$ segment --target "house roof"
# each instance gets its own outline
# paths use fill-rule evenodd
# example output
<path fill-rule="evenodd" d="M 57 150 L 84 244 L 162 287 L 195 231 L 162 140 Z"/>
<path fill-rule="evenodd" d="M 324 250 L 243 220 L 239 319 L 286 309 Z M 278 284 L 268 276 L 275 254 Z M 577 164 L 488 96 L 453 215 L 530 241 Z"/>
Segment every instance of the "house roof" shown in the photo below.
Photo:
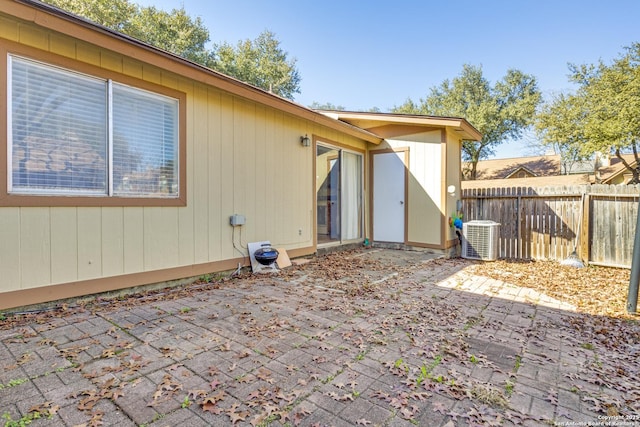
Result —
<path fill-rule="evenodd" d="M 589 173 L 562 174 L 560 155 L 537 156 L 503 159 L 482 160 L 477 163 L 477 180 L 471 181 L 463 181 L 463 188 L 528 186 L 563 185 L 594 183 L 596 179 L 593 172 Z M 620 159 L 613 155 L 609 160 L 610 165 L 599 167 L 598 172 L 599 180 L 604 184 L 612 183 L 616 178 L 629 173 Z M 633 167 L 637 164 L 633 154 L 623 154 L 622 158 Z M 519 170 L 525 170 L 534 176 L 524 178 L 512 178 Z M 630 177 L 625 177 L 622 181 L 627 182 Z"/>
<path fill-rule="evenodd" d="M 477 180 L 501 179 L 508 178 L 520 169 L 524 169 L 533 175 L 538 177 L 551 176 L 557 176 L 561 174 L 561 163 L 559 155 L 547 155 L 543 156 L 538 156 L 514 158 L 503 159 L 483 160 L 477 163 Z"/>
<path fill-rule="evenodd" d="M 482 134 L 476 129 L 464 118 L 388 113 L 360 112 L 325 110 L 317 110 L 325 115 L 361 128 L 384 138 L 392 138 L 396 136 L 407 135 L 407 132 L 423 132 L 426 130 L 439 130 L 445 128 L 451 128 L 458 133 L 461 139 L 468 140 L 478 140 L 482 139 Z"/>
<path fill-rule="evenodd" d="M 525 166 L 520 166 L 511 171 L 505 178 L 510 178 L 515 175 L 522 171 L 527 173 L 529 175 L 534 177 L 538 174 L 534 171 Z"/>
<path fill-rule="evenodd" d="M 605 167 L 600 168 L 598 171 L 600 175 L 601 183 L 606 184 L 610 183 L 617 178 L 625 174 L 630 173 L 619 158 L 616 156 L 612 156 L 610 160 L 610 165 Z M 623 154 L 622 156 L 624 159 L 630 166 L 635 167 L 637 163 L 633 154 Z M 627 179 L 623 179 L 626 184 L 629 178 Z"/>
<path fill-rule="evenodd" d="M 461 181 L 461 189 L 493 188 L 526 187 L 539 187 L 561 185 L 571 185 L 588 184 L 592 183 L 588 174 L 569 174 L 571 175 L 544 176 L 521 178 L 471 180 Z"/>
<path fill-rule="evenodd" d="M 280 110 L 345 133 L 372 143 L 378 144 L 382 142 L 383 138 L 371 132 L 344 121 L 337 120 L 289 100 L 243 82 L 166 51 L 63 10 L 36 0 L 15 0 L 11 1 L 0 1 L 0 14 L 5 14 L 56 32 L 67 35 L 158 67 L 177 74 L 218 88 L 228 92 Z"/>

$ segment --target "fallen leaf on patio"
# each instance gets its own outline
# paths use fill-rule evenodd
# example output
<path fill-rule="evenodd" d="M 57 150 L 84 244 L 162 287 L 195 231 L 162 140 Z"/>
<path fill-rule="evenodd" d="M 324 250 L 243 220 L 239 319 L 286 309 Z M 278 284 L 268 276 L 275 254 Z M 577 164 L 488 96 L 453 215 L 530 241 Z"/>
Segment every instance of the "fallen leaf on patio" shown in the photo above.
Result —
<path fill-rule="evenodd" d="M 33 360 L 33 355 L 30 353 L 26 353 L 22 355 L 18 361 L 18 365 L 22 365 L 27 363 Z"/>
<path fill-rule="evenodd" d="M 208 393 L 204 390 L 190 390 L 187 394 L 188 397 L 192 399 L 197 399 L 205 397 L 207 394 Z"/>
<path fill-rule="evenodd" d="M 223 412 L 222 408 L 218 407 L 216 403 L 217 402 L 210 402 L 205 400 L 202 404 L 201 402 L 201 407 L 203 411 L 213 413 L 211 414 L 219 415 Z"/>
<path fill-rule="evenodd" d="M 29 409 L 29 413 L 33 412 L 37 412 L 41 414 L 48 417 L 57 414 L 61 406 L 56 405 L 51 402 L 45 402 L 45 403 L 33 406 Z"/>
<path fill-rule="evenodd" d="M 336 400 L 342 401 L 346 401 L 348 400 L 350 401 L 354 401 L 354 398 L 352 394 L 351 393 L 347 393 L 342 395 Z"/>
<path fill-rule="evenodd" d="M 413 418 L 414 416 L 414 411 L 406 407 L 404 407 L 400 409 L 400 414 L 403 418 L 408 420 Z"/>
<path fill-rule="evenodd" d="M 89 426 L 92 427 L 98 427 L 103 425 L 103 421 L 102 420 L 104 413 L 101 411 L 97 411 L 93 413 L 91 418 L 89 422 Z"/>
<path fill-rule="evenodd" d="M 448 412 L 445 412 L 448 410 L 447 405 L 439 401 L 437 401 L 432 404 L 433 411 L 438 412 L 444 415 Z"/>
<path fill-rule="evenodd" d="M 240 421 L 244 421 L 250 414 L 248 411 L 244 411 L 240 412 L 233 412 L 228 414 L 233 425 Z"/>
<path fill-rule="evenodd" d="M 252 354 L 247 350 L 245 349 L 240 353 L 235 356 L 235 357 L 239 359 L 243 359 L 248 357 Z M 226 349 L 225 351 L 227 351 Z"/>

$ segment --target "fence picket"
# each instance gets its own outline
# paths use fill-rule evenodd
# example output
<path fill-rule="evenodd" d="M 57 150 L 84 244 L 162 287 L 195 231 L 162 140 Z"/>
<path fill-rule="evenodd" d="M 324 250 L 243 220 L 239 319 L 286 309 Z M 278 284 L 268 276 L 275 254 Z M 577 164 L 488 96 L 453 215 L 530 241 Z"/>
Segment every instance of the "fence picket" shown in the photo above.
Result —
<path fill-rule="evenodd" d="M 462 191 L 463 220 L 468 221 L 477 219 L 492 220 L 500 223 L 500 258 L 517 259 L 553 259 L 561 261 L 572 253 L 575 245 L 579 243 L 578 252 L 587 263 L 630 268 L 640 192 L 640 185 L 593 185 L 565 186 L 466 189 Z"/>

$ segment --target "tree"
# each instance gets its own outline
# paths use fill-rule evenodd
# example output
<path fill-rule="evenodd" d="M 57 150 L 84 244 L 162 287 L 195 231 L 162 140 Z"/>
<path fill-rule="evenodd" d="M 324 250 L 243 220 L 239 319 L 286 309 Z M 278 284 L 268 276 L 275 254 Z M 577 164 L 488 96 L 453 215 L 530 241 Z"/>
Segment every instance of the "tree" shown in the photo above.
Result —
<path fill-rule="evenodd" d="M 632 174 L 632 183 L 640 183 L 640 164 L 638 152 L 638 143 L 640 139 L 640 43 L 636 43 L 626 49 L 626 53 L 617 58 L 609 66 L 600 60 L 597 64 L 570 65 L 570 80 L 579 85 L 574 94 L 560 94 L 542 108 L 536 120 L 536 129 L 544 144 L 558 145 L 571 155 L 581 158 L 587 158 L 597 153 L 615 154 Z M 635 158 L 635 164 L 627 162 L 621 153 L 632 151 Z"/>
<path fill-rule="evenodd" d="M 184 8 L 174 9 L 170 13 L 151 7 L 140 7 L 126 0 L 45 0 L 50 4 L 93 21 L 97 23 L 155 46 L 162 49 L 206 66 L 211 66 L 211 52 L 205 47 L 209 40 L 209 32 L 202 22 L 200 18 L 193 19 L 187 13 Z"/>
<path fill-rule="evenodd" d="M 240 41 L 235 47 L 225 42 L 216 46 L 214 68 L 221 72 L 269 91 L 284 98 L 293 99 L 295 93 L 300 93 L 300 78 L 299 73 L 295 66 L 297 60 L 288 58 L 288 54 L 280 48 L 280 43 L 272 32 L 265 30 L 253 41 L 249 40 Z"/>
<path fill-rule="evenodd" d="M 638 152 L 638 144 L 640 140 L 640 43 L 636 43 L 625 49 L 626 53 L 614 60 L 610 66 L 601 61 L 596 65 L 571 66 L 572 80 L 580 85 L 576 95 L 582 98 L 585 105 L 581 131 L 585 139 L 581 147 L 582 152 L 589 154 L 597 152 L 614 153 L 632 174 L 632 183 L 640 183 L 640 158 Z M 633 152 L 636 164 L 630 164 L 622 157 L 622 153 L 629 150 Z"/>
<path fill-rule="evenodd" d="M 394 112 L 403 113 L 461 117 L 466 119 L 484 135 L 481 141 L 463 141 L 462 152 L 464 160 L 470 162 L 469 179 L 476 179 L 477 162 L 493 153 L 496 147 L 507 140 L 519 138 L 525 129 L 532 124 L 541 96 L 535 77 L 525 74 L 518 70 L 508 70 L 505 76 L 492 87 L 489 82 L 483 75 L 482 68 L 464 64 L 462 73 L 451 81 L 445 80 L 440 86 L 432 88 L 429 95 L 418 104 L 409 99 L 402 106 L 394 108 Z"/>
<path fill-rule="evenodd" d="M 131 18 L 137 11 L 137 6 L 131 3 L 127 0 L 93 0 L 89 1 L 79 0 L 45 0 L 45 2 L 59 8 L 91 20 L 99 24 L 117 31 L 130 35 L 130 22 Z"/>
<path fill-rule="evenodd" d="M 300 78 L 295 59 L 289 59 L 287 53 L 281 49 L 280 43 L 270 31 L 264 31 L 254 40 L 241 41 L 235 47 L 225 42 L 208 49 L 206 45 L 210 40 L 209 30 L 205 27 L 201 19 L 190 17 L 184 8 L 174 9 L 169 13 L 154 7 L 140 7 L 126 0 L 44 0 L 50 4 L 170 52 L 286 98 L 293 99 L 294 94 L 300 92 Z"/>
<path fill-rule="evenodd" d="M 308 107 L 315 110 L 320 110 L 341 111 L 345 111 L 346 109 L 344 106 L 340 105 L 335 105 L 329 102 L 322 104 L 321 104 L 317 102 L 314 102 Z"/>
<path fill-rule="evenodd" d="M 586 114 L 584 98 L 573 95 L 559 94 L 553 98 L 552 102 L 543 104 L 535 120 L 535 128 L 542 144 L 552 146 L 556 152 L 560 154 L 563 173 L 569 174 L 574 163 L 586 160 L 590 156 L 582 150 L 586 143 L 586 138 L 582 130 L 581 123 L 585 120 Z"/>
<path fill-rule="evenodd" d="M 183 7 L 179 9 L 173 9 L 170 13 L 151 7 L 140 8 L 131 18 L 129 35 L 202 65 L 213 66 L 212 54 L 206 46 L 210 39 L 209 32 L 199 17 L 194 19 L 189 16 Z"/>

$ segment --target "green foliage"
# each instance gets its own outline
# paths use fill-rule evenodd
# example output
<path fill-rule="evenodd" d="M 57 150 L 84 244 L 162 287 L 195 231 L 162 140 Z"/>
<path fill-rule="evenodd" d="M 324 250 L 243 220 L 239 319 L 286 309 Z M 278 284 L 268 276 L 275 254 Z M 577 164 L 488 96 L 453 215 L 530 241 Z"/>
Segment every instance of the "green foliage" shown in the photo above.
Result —
<path fill-rule="evenodd" d="M 254 40 L 239 41 L 235 47 L 228 43 L 223 43 L 216 46 L 214 68 L 221 72 L 285 98 L 292 99 L 295 93 L 299 93 L 300 78 L 295 59 L 288 59 L 288 53 L 280 48 L 280 43 L 272 32 L 265 30 Z"/>
<path fill-rule="evenodd" d="M 508 70 L 505 76 L 493 86 L 483 75 L 482 68 L 464 64 L 461 74 L 450 81 L 446 80 L 437 87 L 431 88 L 429 95 L 418 104 L 409 98 L 402 106 L 394 108 L 393 112 L 411 114 L 422 114 L 465 118 L 484 135 L 481 141 L 464 141 L 462 149 L 463 159 L 470 163 L 471 167 L 467 178 L 476 179 L 476 163 L 493 153 L 496 147 L 508 139 L 518 139 L 525 129 L 531 125 L 541 98 L 535 77 L 525 74 L 518 70 Z"/>
<path fill-rule="evenodd" d="M 586 159 L 588 155 L 581 149 L 587 142 L 581 130 L 580 124 L 585 118 L 585 111 L 582 98 L 572 95 L 559 94 L 553 98 L 552 102 L 543 105 L 536 119 L 535 128 L 543 144 L 552 146 L 560 155 L 564 175 L 570 173 L 573 164 Z"/>
<path fill-rule="evenodd" d="M 505 386 L 505 392 L 507 396 L 508 397 L 509 397 L 513 394 L 514 388 L 514 383 L 510 382 L 511 381 L 506 381 Z"/>
<path fill-rule="evenodd" d="M 189 398 L 188 396 L 185 396 L 181 404 L 181 407 L 184 409 L 190 407 L 192 403 Z"/>
<path fill-rule="evenodd" d="M 184 8 L 174 9 L 169 13 L 152 7 L 142 7 L 131 17 L 131 29 L 129 34 L 152 45 L 156 46 L 202 65 L 212 66 L 212 53 L 206 49 L 206 45 L 210 39 L 209 32 L 199 17 L 194 19 L 189 16 Z"/>
<path fill-rule="evenodd" d="M 23 427 L 31 424 L 35 420 L 40 419 L 42 415 L 39 411 L 32 411 L 18 419 L 14 420 L 8 412 L 3 413 L 2 417 L 5 421 L 4 427 Z"/>
<path fill-rule="evenodd" d="M 296 66 L 296 59 L 288 59 L 288 54 L 280 47 L 280 43 L 271 31 L 264 31 L 254 40 L 241 41 L 235 46 L 225 42 L 216 45 L 211 49 L 207 48 L 210 38 L 210 33 L 200 18 L 192 18 L 183 7 L 168 12 L 152 7 L 140 7 L 127 0 L 44 0 L 50 4 L 147 43 L 250 84 L 286 98 L 293 99 L 294 94 L 300 92 L 300 76 Z"/>
<path fill-rule="evenodd" d="M 152 7 L 141 7 L 126 0 L 45 0 L 50 4 L 75 14 L 89 19 L 97 23 L 193 61 L 206 65 L 211 65 L 211 54 L 205 46 L 209 39 L 209 32 L 202 22 L 200 18 L 193 19 L 189 16 L 184 8 L 174 9 L 169 13 Z"/>
<path fill-rule="evenodd" d="M 5 389 L 3 388 L 15 387 L 29 381 L 27 378 L 21 378 L 19 379 L 12 379 L 6 384 L 4 384 L 0 383 L 0 390 Z"/>
<path fill-rule="evenodd" d="M 131 30 L 131 17 L 136 13 L 138 9 L 136 5 L 126 0 L 94 0 L 90 1 L 80 0 L 45 0 L 45 2 L 64 10 L 91 20 L 101 25 L 126 34 L 130 34 Z"/>
<path fill-rule="evenodd" d="M 640 175 L 637 166 L 627 163 L 620 155 L 626 151 L 633 151 L 637 160 L 638 143 L 640 138 L 640 43 L 635 43 L 609 65 L 601 61 L 596 64 L 570 65 L 570 78 L 578 87 L 574 94 L 563 94 L 556 97 L 543 107 L 536 121 L 536 129 L 545 144 L 560 144 L 564 149 L 584 158 L 597 153 L 609 154 L 613 153 L 620 158 L 625 166 L 633 175 L 633 183 L 640 182 Z"/>
<path fill-rule="evenodd" d="M 395 361 L 394 366 L 397 369 L 401 369 L 405 371 L 407 373 L 409 372 L 409 368 L 408 364 L 405 363 L 402 358 L 400 358 Z"/>
<path fill-rule="evenodd" d="M 346 109 L 344 106 L 340 105 L 335 105 L 329 102 L 322 104 L 321 104 L 317 102 L 314 102 L 308 107 L 315 110 L 320 110 L 341 111 L 345 111 Z"/>
<path fill-rule="evenodd" d="M 516 355 L 515 358 L 514 372 L 518 373 L 517 372 L 521 366 L 522 364 L 522 356 L 518 355 Z"/>

